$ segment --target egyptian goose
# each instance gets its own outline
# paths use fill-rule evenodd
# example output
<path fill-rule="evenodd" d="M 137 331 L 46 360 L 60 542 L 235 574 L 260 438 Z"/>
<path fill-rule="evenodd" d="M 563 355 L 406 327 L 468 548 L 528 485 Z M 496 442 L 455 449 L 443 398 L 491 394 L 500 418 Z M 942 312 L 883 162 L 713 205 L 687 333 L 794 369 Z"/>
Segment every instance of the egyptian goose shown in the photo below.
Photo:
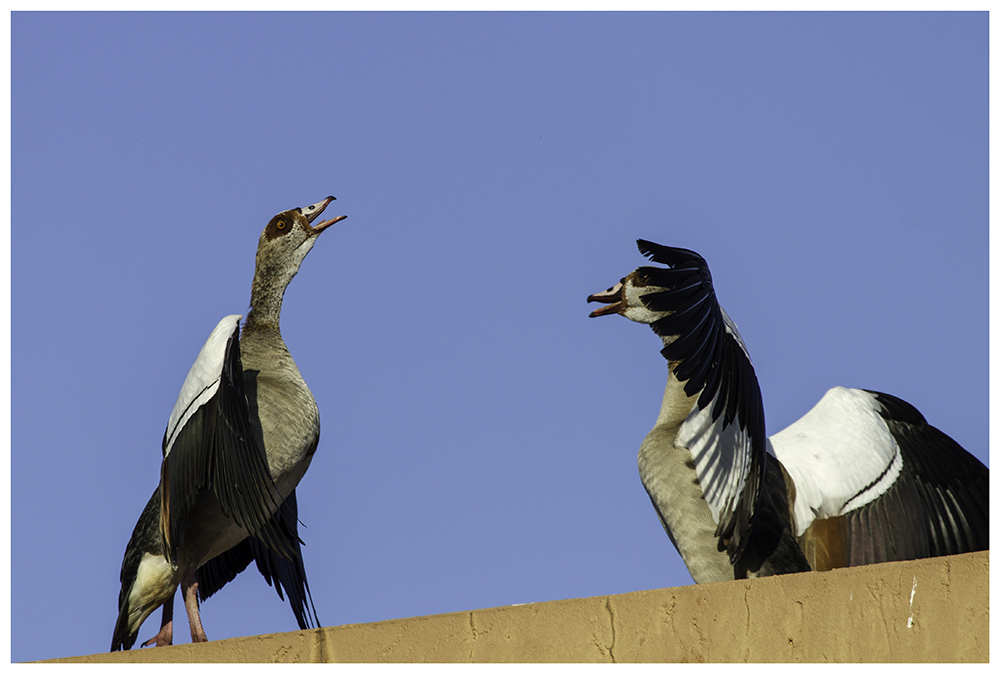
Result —
<path fill-rule="evenodd" d="M 805 416 L 770 438 L 766 438 L 761 394 L 748 352 L 736 326 L 717 301 L 707 263 L 696 252 L 638 240 L 639 252 L 667 268 L 641 266 L 608 290 L 588 296 L 588 302 L 604 302 L 590 317 L 617 314 L 649 326 L 661 337 L 669 371 L 661 409 L 655 425 L 640 446 L 638 461 L 641 479 L 667 533 L 697 583 L 946 555 L 988 549 L 988 469 L 947 435 L 932 426 L 909 404 L 885 393 L 837 387 L 830 390 Z"/>
<path fill-rule="evenodd" d="M 208 641 L 199 616 L 198 600 L 209 597 L 254 561 L 269 584 L 287 595 L 301 629 L 318 623 L 308 587 L 297 532 L 296 486 L 308 467 L 319 442 L 319 410 L 280 334 L 279 321 L 284 292 L 321 233 L 346 215 L 312 224 L 335 197 L 329 197 L 311 206 L 284 211 L 270 220 L 259 238 L 249 312 L 240 335 L 240 315 L 225 316 L 213 330 L 186 377 L 164 433 L 160 483 L 141 515 L 124 554 L 118 615 L 111 650 L 132 648 L 142 622 L 160 606 L 164 607 L 160 632 L 142 645 L 171 645 L 173 596 L 180 584 L 194 642 Z"/>

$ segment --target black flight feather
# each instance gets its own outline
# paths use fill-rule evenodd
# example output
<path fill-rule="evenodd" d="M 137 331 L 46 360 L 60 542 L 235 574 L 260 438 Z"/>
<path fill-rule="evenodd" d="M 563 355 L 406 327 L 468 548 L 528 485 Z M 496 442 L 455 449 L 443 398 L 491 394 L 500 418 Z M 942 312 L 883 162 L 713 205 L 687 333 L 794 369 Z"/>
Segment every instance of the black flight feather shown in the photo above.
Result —
<path fill-rule="evenodd" d="M 753 367 L 734 335 L 728 332 L 721 308 L 716 297 L 710 270 L 704 258 L 691 250 L 664 246 L 643 240 L 637 240 L 639 251 L 655 263 L 668 265 L 668 269 L 653 267 L 639 267 L 639 278 L 651 286 L 664 289 L 642 295 L 642 301 L 652 311 L 671 313 L 650 325 L 660 337 L 676 337 L 660 351 L 664 357 L 675 364 L 674 375 L 684 384 L 684 392 L 690 396 L 700 393 L 697 402 L 698 408 L 703 410 L 714 403 L 711 412 L 713 422 L 722 419 L 724 425 L 735 423 L 751 437 L 749 469 L 742 493 L 738 494 L 733 512 L 728 517 L 723 512 L 717 533 L 725 542 L 731 561 L 736 562 L 747 545 L 760 495 L 766 459 L 766 437 L 761 394 Z"/>
<path fill-rule="evenodd" d="M 276 553 L 253 535 L 233 548 L 210 560 L 198 569 L 199 598 L 203 601 L 212 595 L 233 579 L 253 561 L 268 584 L 274 587 L 279 597 L 284 600 L 286 595 L 300 629 L 309 629 L 320 626 L 309 588 L 300 547 L 302 543 L 297 534 L 297 501 L 294 489 L 273 516 L 272 525 L 281 529 L 292 545 L 292 555 L 290 559 Z"/>
<path fill-rule="evenodd" d="M 291 558 L 293 545 L 286 535 L 272 524 L 272 514 L 282 502 L 270 474 L 264 449 L 258 446 L 251 430 L 249 408 L 244 388 L 239 347 L 239 327 L 237 324 L 227 342 L 218 389 L 210 399 L 197 409 L 177 433 L 169 453 L 165 455 L 161 473 L 161 512 L 167 513 L 162 524 L 164 539 L 169 542 L 164 551 L 168 560 L 175 561 L 178 547 L 183 544 L 184 524 L 201 492 L 208 490 L 215 495 L 225 515 L 283 556 Z M 167 451 L 167 437 L 165 432 L 163 450 Z"/>
<path fill-rule="evenodd" d="M 979 460 L 942 431 L 930 425 L 919 411 L 907 402 L 885 393 L 870 391 L 880 405 L 880 413 L 900 448 L 904 465 L 908 465 L 925 512 L 923 524 L 927 528 L 930 550 L 924 556 L 937 556 L 989 549 L 989 471 Z"/>

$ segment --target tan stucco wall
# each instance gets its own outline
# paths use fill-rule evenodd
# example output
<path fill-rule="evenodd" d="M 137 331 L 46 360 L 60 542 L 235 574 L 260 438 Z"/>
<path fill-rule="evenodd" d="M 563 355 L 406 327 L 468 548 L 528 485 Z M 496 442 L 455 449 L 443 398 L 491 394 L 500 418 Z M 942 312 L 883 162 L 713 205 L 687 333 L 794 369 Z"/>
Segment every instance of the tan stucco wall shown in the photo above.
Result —
<path fill-rule="evenodd" d="M 511 606 L 211 642 L 64 659 L 60 662 L 536 662 L 837 661 L 841 662 L 988 661 L 989 655 L 989 552 L 780 577 L 643 591 L 626 594 Z"/>

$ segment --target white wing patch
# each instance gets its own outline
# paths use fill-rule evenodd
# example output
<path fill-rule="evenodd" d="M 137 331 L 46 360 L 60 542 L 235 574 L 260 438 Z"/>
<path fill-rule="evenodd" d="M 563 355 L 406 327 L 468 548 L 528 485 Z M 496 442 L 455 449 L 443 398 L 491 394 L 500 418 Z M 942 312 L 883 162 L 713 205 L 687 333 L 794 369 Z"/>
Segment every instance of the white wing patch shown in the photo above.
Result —
<path fill-rule="evenodd" d="M 739 426 L 738 417 L 728 426 L 723 427 L 724 413 L 716 421 L 712 421 L 712 410 L 724 389 L 720 388 L 710 404 L 700 411 L 696 404 L 678 431 L 677 444 L 685 447 L 691 452 L 700 484 L 706 501 L 717 525 L 735 511 L 749 474 L 752 454 L 751 439 L 749 434 Z M 733 337 L 749 360 L 746 348 L 735 324 L 722 309 L 727 332 Z"/>
<path fill-rule="evenodd" d="M 178 434 L 195 411 L 211 399 L 218 389 L 222 371 L 227 341 L 242 319 L 242 315 L 228 315 L 219 322 L 208 338 L 190 369 L 181 388 L 178 398 L 169 418 L 164 445 L 164 458 L 168 455 Z"/>
<path fill-rule="evenodd" d="M 722 521 L 720 514 L 730 515 L 734 511 L 745 484 L 749 470 L 752 451 L 749 435 L 740 428 L 737 420 L 723 428 L 724 415 L 713 423 L 712 418 L 713 403 L 700 411 L 696 404 L 678 431 L 677 444 L 685 447 L 691 452 L 700 484 L 706 501 L 717 525 Z"/>
<path fill-rule="evenodd" d="M 878 411 L 878 402 L 872 394 L 861 390 L 836 387 L 829 390 L 813 409 L 790 426 L 769 438 L 769 449 L 778 459 L 794 481 L 796 494 L 794 509 L 797 536 L 801 536 L 814 520 L 838 516 L 866 505 L 880 496 L 896 481 L 903 464 L 899 447 Z"/>

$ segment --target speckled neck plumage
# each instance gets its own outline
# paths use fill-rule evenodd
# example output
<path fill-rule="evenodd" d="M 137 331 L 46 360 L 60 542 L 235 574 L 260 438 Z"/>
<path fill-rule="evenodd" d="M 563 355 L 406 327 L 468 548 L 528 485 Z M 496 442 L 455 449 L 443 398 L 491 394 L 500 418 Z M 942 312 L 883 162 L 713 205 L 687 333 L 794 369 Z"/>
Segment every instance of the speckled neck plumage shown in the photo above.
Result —
<path fill-rule="evenodd" d="M 264 251 L 259 249 L 251 293 L 250 310 L 245 321 L 244 333 L 262 329 L 272 329 L 280 332 L 280 317 L 284 293 L 298 269 L 286 264 L 282 265 L 280 260 L 274 260 Z"/>

